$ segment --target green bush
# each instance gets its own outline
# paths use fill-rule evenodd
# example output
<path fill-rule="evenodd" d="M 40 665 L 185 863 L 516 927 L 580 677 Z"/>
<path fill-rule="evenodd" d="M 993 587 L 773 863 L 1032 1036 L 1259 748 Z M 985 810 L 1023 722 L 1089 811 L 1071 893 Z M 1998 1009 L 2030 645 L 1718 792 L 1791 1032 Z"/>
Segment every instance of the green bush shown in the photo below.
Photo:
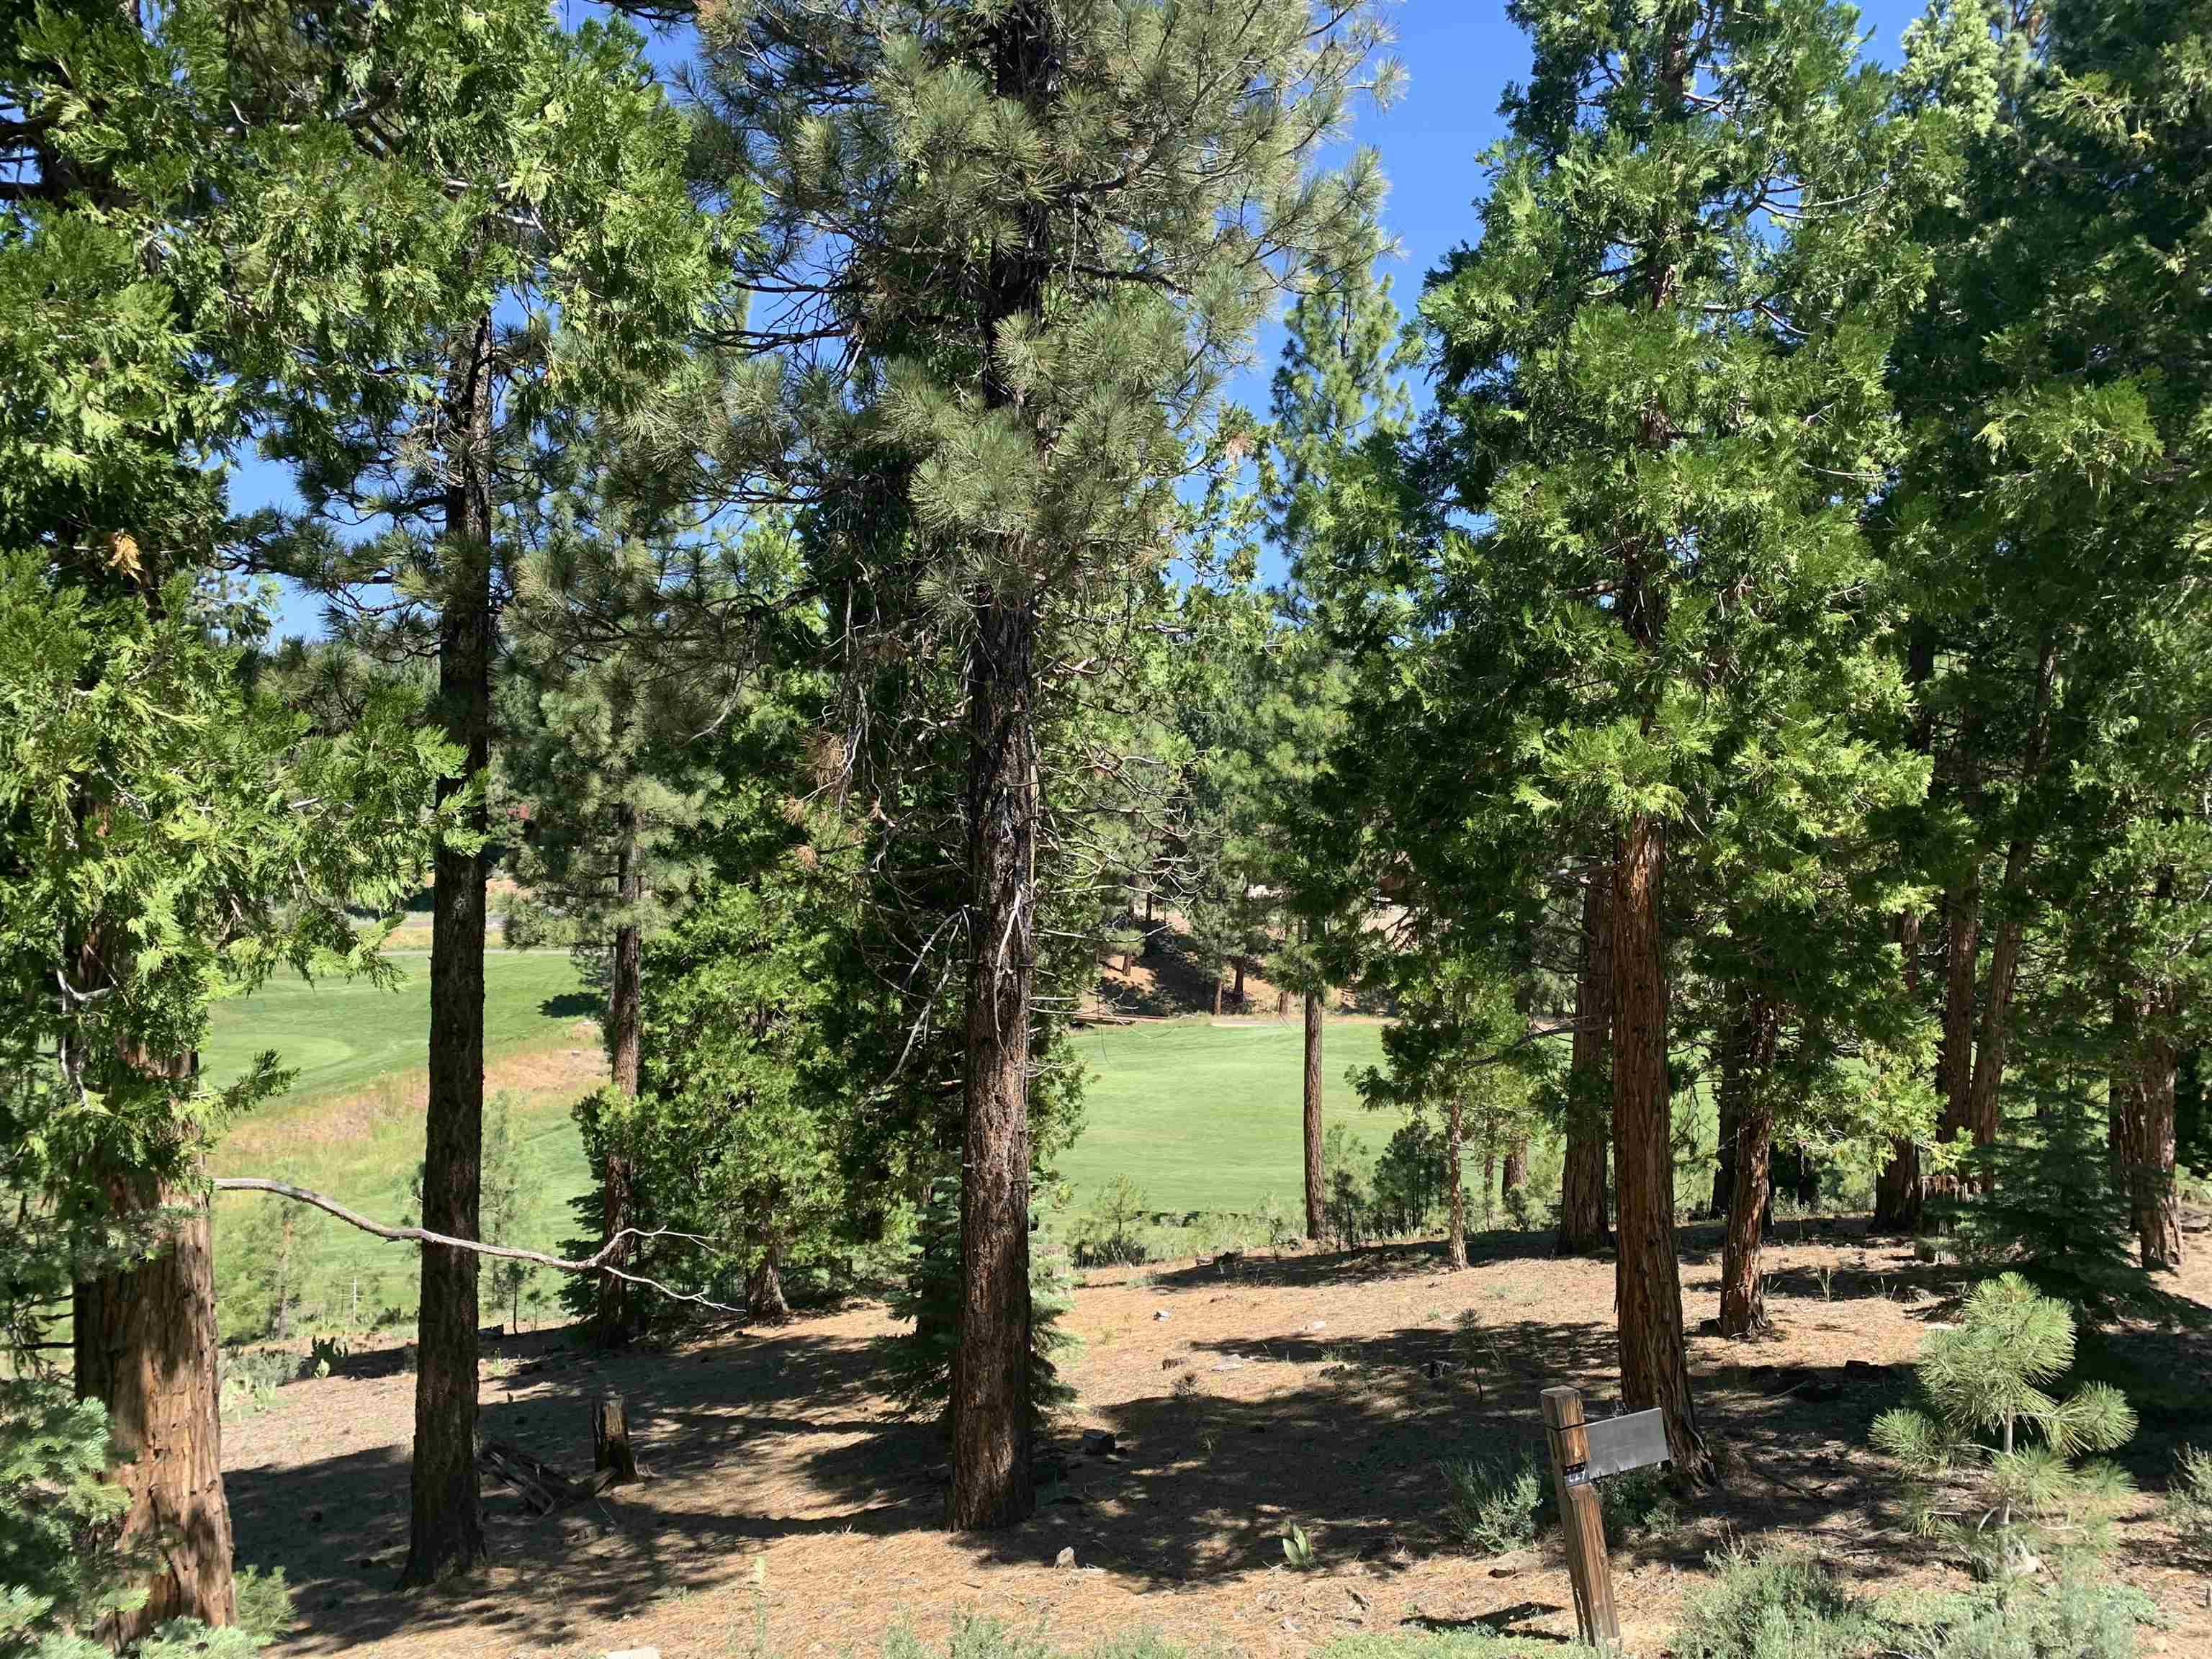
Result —
<path fill-rule="evenodd" d="M 1879 1650 L 1882 1622 L 1840 1584 L 1827 1565 L 1810 1552 L 1775 1550 L 1754 1554 L 1738 1551 L 1712 1559 L 1719 1582 L 1688 1595 L 1671 1645 L 1678 1659 L 1854 1659 Z"/>
<path fill-rule="evenodd" d="M 1939 1598 L 1896 1615 L 1881 1651 L 1906 1659 L 2135 1659 L 2138 1627 L 2160 1622 L 2157 1606 L 2148 1595 L 2123 1583 L 2071 1574 L 2045 1588 Z"/>
<path fill-rule="evenodd" d="M 37 1659 L 113 1659 L 106 1647 L 86 1636 L 106 1613 L 143 1602 L 143 1591 L 132 1589 L 142 1567 L 114 1543 L 125 1494 L 103 1479 L 110 1448 L 105 1412 L 97 1401 L 76 1401 L 58 1382 L 35 1378 L 0 1378 L 0 1653 L 34 1655 Z M 170 1620 L 129 1651 L 132 1659 L 242 1659 L 260 1650 L 292 1616 L 281 1572 L 265 1577 L 249 1571 L 238 1579 L 238 1626 L 216 1631 L 192 1620 Z"/>
<path fill-rule="evenodd" d="M 1629 1537 L 1659 1538 L 1672 1533 L 1680 1522 L 1680 1504 L 1664 1470 L 1649 1468 L 1619 1475 L 1599 1483 L 1602 1514 L 1608 1535 L 1617 1540 Z"/>
<path fill-rule="evenodd" d="M 1141 1266 L 1148 1258 L 1147 1246 L 1139 1231 L 1148 1214 L 1145 1195 L 1130 1177 L 1118 1175 L 1100 1190 L 1089 1212 L 1072 1230 L 1071 1244 L 1078 1266 Z"/>
<path fill-rule="evenodd" d="M 949 1409 L 952 1361 L 957 1346 L 961 1300 L 959 1180 L 946 1176 L 933 1182 L 915 1227 L 906 1279 L 889 1297 L 893 1316 L 913 1328 L 890 1340 L 886 1382 L 889 1391 L 908 1416 L 941 1416 Z M 1076 1340 L 1059 1322 L 1072 1302 L 1073 1281 L 1065 1260 L 1041 1230 L 1031 1237 L 1030 1255 L 1031 1310 L 1031 1403 L 1035 1430 L 1042 1433 L 1051 1417 L 1073 1401 L 1073 1391 L 1059 1373 L 1056 1358 Z"/>
<path fill-rule="evenodd" d="M 1886 1603 L 1852 1595 L 1820 1558 L 1805 1552 L 1776 1551 L 1716 1557 L 1718 1582 L 1690 1595 L 1669 1646 L 1678 1659 L 2134 1659 L 2137 1626 L 2157 1620 L 2157 1608 L 2148 1597 L 2124 1585 L 2068 1574 L 2046 1587 L 2014 1587 Z"/>
<path fill-rule="evenodd" d="M 2177 1455 L 2175 1471 L 2167 1496 L 2167 1511 L 2177 1530 L 2188 1540 L 2200 1547 L 2212 1547 L 2212 1453 L 2185 1445 Z"/>
<path fill-rule="evenodd" d="M 1549 1498 L 1546 1473 L 1536 1457 L 1524 1451 L 1517 1455 L 1448 1460 L 1440 1466 L 1445 1486 L 1443 1517 L 1447 1530 L 1455 1540 L 1483 1554 L 1504 1553 L 1533 1542 Z"/>
<path fill-rule="evenodd" d="M 2124 1474 L 2104 1462 L 2075 1462 L 2081 1454 L 2109 1451 L 2126 1443 L 2135 1430 L 2135 1415 L 2120 1393 L 2108 1384 L 2088 1383 L 2062 1401 L 2045 1390 L 2073 1364 L 2075 1326 L 2064 1303 L 2037 1293 L 2024 1279 L 2009 1273 L 1977 1286 L 1966 1299 L 1960 1327 L 1929 1335 L 1916 1367 L 1920 1399 L 1916 1406 L 1886 1412 L 1872 1427 L 1875 1444 L 1899 1460 L 1909 1479 L 1909 1515 L 1917 1531 L 1954 1546 L 1978 1571 L 2002 1578 L 2037 1571 L 2045 1562 L 2094 1554 L 2108 1542 L 2111 1516 L 2130 1489 Z"/>

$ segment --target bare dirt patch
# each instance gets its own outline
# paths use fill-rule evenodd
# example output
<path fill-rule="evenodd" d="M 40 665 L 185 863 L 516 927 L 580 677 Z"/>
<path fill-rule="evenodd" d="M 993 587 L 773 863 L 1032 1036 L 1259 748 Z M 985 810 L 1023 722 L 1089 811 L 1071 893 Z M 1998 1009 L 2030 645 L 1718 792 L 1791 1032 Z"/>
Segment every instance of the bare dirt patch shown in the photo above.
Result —
<path fill-rule="evenodd" d="M 484 1429 L 575 1474 L 589 1468 L 589 1405 L 601 1390 L 623 1392 L 650 1480 L 543 1521 L 488 1488 L 495 1562 L 477 1582 L 404 1597 L 391 1589 L 404 1555 L 411 1381 L 397 1353 L 356 1356 L 342 1375 L 285 1388 L 270 1412 L 225 1427 L 225 1455 L 241 1561 L 289 1569 L 301 1619 L 282 1651 L 407 1656 L 586 1653 L 653 1644 L 665 1656 L 867 1653 L 896 1625 L 939 1638 L 962 1613 L 983 1610 L 1070 1646 L 1135 1628 L 1253 1655 L 1298 1655 L 1346 1632 L 1484 1626 L 1542 1638 L 1573 1633 L 1567 1579 L 1553 1546 L 1477 1559 L 1441 1527 L 1439 1460 L 1535 1443 L 1539 1389 L 1572 1380 L 1602 1414 L 1614 1401 L 1611 1264 L 1548 1259 L 1547 1235 L 1487 1235 L 1470 1270 L 1447 1274 L 1429 1247 L 1179 1266 L 1097 1280 L 1078 1293 L 1070 1323 L 1085 1346 L 1070 1368 L 1081 1402 L 1062 1440 L 1069 1453 L 1032 1522 L 984 1538 L 942 1532 L 941 1445 L 928 1427 L 892 1420 L 876 1388 L 873 1344 L 894 1328 L 881 1308 L 855 1307 L 764 1333 L 729 1333 L 670 1351 L 594 1356 L 550 1333 L 498 1343 L 486 1366 Z M 1701 1413 L 1729 1478 L 1669 1533 L 1616 1547 L 1617 1587 L 1631 1647 L 1656 1654 L 1708 1553 L 1729 1540 L 1815 1541 L 1870 1589 L 1959 1582 L 1899 1525 L 1889 1472 L 1865 1448 L 1872 1417 L 1900 1398 L 1924 1328 L 1944 1312 L 1954 1276 L 1851 1229 L 1772 1251 L 1774 1339 L 1748 1345 L 1692 1338 Z M 2145 1636 L 2147 1651 L 2212 1656 L 2204 1564 L 2184 1555 L 2148 1494 L 2129 1516 L 2115 1568 L 2157 1598 L 2172 1626 Z M 2132 1467 L 2147 1490 L 2162 1485 L 2176 1440 L 2212 1431 L 2209 1340 L 2143 1333 L 2135 1358 L 2179 1387 L 2147 1405 Z M 1704 1227 L 1686 1234 L 1683 1279 L 1692 1325 L 1717 1309 L 1717 1237 Z M 1279 1535 L 1293 1520 L 1307 1529 L 1321 1564 L 1306 1574 L 1283 1566 Z M 2180 1288 L 2212 1304 L 2212 1267 L 2201 1248 Z M 1111 1454 L 1074 1450 L 1084 1427 L 1112 1431 Z"/>

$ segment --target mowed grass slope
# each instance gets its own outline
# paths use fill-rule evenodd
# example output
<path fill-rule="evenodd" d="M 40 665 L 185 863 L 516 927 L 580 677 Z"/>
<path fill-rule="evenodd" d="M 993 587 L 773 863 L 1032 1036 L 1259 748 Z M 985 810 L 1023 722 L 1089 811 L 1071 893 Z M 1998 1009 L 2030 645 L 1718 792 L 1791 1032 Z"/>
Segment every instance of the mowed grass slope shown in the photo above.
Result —
<path fill-rule="evenodd" d="M 216 1012 L 203 1063 L 212 1084 L 234 1078 L 264 1048 L 297 1073 L 291 1089 L 229 1128 L 214 1158 L 215 1174 L 266 1176 L 308 1186 L 383 1222 L 414 1218 L 410 1182 L 421 1161 L 428 1005 L 428 958 L 403 956 L 398 988 L 285 977 Z M 1058 1162 L 1081 1209 L 1108 1181 L 1127 1175 L 1158 1212 L 1255 1212 L 1271 1196 L 1293 1214 L 1302 1204 L 1302 1025 L 1297 1018 L 1221 1024 L 1193 1018 L 1078 1031 L 1072 1045 L 1091 1074 L 1082 1134 Z M 578 1231 L 571 1206 L 589 1180 L 571 1105 L 604 1075 L 594 1003 L 565 951 L 494 951 L 486 955 L 487 1097 L 507 1089 L 522 1192 L 514 1243 L 551 1250 Z M 304 1328 L 344 1328 L 357 1316 L 362 1325 L 390 1310 L 411 1317 L 417 1290 L 416 1255 L 312 1211 L 296 1212 L 290 1269 Z M 276 1245 L 267 1222 L 274 1199 L 226 1194 L 218 1206 L 217 1278 L 226 1331 L 245 1334 L 268 1297 Z M 1361 1020 L 1330 1024 L 1324 1044 L 1325 1112 L 1378 1153 L 1403 1117 L 1362 1107 L 1346 1073 L 1381 1063 L 1381 1026 Z M 485 1322 L 501 1319 L 486 1291 Z"/>
<path fill-rule="evenodd" d="M 1090 1070 L 1083 1130 L 1058 1162 L 1059 1173 L 1073 1185 L 1079 1210 L 1105 1183 L 1124 1174 L 1136 1183 L 1154 1211 L 1254 1212 L 1272 1195 L 1294 1215 L 1303 1208 L 1302 1095 L 1304 1026 L 1297 1017 L 1217 1024 L 1202 1018 L 1078 1031 L 1072 1044 Z M 1346 1073 L 1382 1064 L 1382 1026 L 1371 1020 L 1330 1022 L 1323 1042 L 1324 1121 L 1346 1124 L 1373 1155 L 1381 1152 L 1404 1118 L 1401 1112 L 1370 1110 L 1360 1103 Z"/>
<path fill-rule="evenodd" d="M 310 983 L 289 975 L 216 1009 L 202 1061 L 211 1084 L 234 1079 L 264 1048 L 297 1073 L 290 1091 L 231 1127 L 213 1158 L 213 1173 L 283 1178 L 324 1193 L 381 1222 L 414 1219 L 410 1186 L 422 1154 L 429 994 L 428 957 L 398 957 L 401 982 L 390 989 L 337 979 Z M 486 956 L 487 1097 L 507 1089 L 521 1198 L 512 1242 L 550 1250 L 575 1231 L 569 1203 L 588 1186 L 588 1174 L 571 1107 L 604 1073 L 595 1007 L 567 951 L 490 951 Z M 378 1240 L 319 1212 L 296 1209 L 289 1275 L 306 1327 L 343 1328 L 357 1316 L 362 1325 L 392 1309 L 409 1317 L 416 1305 L 418 1267 L 414 1249 Z M 261 1195 L 223 1194 L 217 1206 L 216 1278 L 224 1330 L 246 1334 L 257 1304 L 265 1305 L 278 1240 L 248 1232 L 278 1201 Z M 486 1323 L 500 1321 L 487 1288 Z"/>

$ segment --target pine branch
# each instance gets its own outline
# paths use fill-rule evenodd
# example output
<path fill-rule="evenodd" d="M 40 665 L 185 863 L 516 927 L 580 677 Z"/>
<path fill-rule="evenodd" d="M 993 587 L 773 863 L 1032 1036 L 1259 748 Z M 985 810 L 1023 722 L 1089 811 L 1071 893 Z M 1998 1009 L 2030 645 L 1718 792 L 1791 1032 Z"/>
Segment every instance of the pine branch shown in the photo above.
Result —
<path fill-rule="evenodd" d="M 286 1182 L 257 1177 L 216 1177 L 210 1184 L 215 1190 L 265 1192 L 319 1209 L 353 1226 L 386 1241 L 437 1245 L 502 1260 L 518 1261 L 570 1273 L 602 1273 L 623 1281 L 649 1288 L 677 1302 L 695 1304 L 714 1311 L 742 1316 L 744 1310 L 714 1301 L 702 1295 L 680 1292 L 651 1278 L 629 1273 L 611 1264 L 613 1256 L 629 1242 L 670 1237 L 704 1245 L 711 1242 L 700 1236 L 666 1230 L 622 1229 L 594 1255 L 582 1260 L 566 1259 L 526 1249 L 462 1238 L 415 1226 L 392 1227 L 377 1222 L 348 1208 L 324 1194 Z"/>

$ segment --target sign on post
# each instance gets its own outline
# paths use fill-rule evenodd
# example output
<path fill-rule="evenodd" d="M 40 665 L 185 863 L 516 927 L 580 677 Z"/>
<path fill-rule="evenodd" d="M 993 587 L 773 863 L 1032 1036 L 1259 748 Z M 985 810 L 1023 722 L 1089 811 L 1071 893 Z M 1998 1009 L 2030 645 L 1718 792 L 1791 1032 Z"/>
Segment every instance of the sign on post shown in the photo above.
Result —
<path fill-rule="evenodd" d="M 1662 1413 L 1657 1408 L 1595 1422 L 1586 1420 L 1579 1390 L 1565 1386 L 1545 1389 L 1541 1401 L 1555 1493 L 1561 1518 L 1580 1639 L 1589 1645 L 1617 1649 L 1620 1638 L 1596 1481 L 1670 1460 Z"/>

